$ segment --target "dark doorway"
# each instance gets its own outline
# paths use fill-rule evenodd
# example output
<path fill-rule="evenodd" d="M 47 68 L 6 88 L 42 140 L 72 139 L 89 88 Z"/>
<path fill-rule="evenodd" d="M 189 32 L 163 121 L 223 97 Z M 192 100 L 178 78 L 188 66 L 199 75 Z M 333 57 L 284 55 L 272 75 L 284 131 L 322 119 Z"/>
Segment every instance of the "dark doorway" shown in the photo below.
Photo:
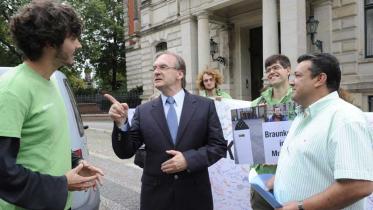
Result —
<path fill-rule="evenodd" d="M 260 27 L 256 28 L 250 29 L 250 47 L 249 52 L 250 50 L 251 72 L 251 94 L 252 100 L 253 100 L 260 96 L 260 90 L 262 89 L 262 85 L 263 81 L 262 82 L 263 72 L 263 55 L 262 34 L 262 27 Z"/>

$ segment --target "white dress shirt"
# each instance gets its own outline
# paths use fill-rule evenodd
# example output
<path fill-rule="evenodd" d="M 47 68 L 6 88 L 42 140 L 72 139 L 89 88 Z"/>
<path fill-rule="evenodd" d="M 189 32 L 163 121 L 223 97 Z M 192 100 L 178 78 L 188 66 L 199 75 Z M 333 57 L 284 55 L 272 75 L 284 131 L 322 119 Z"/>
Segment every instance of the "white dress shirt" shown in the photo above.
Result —
<path fill-rule="evenodd" d="M 178 122 L 178 126 L 180 123 L 180 119 L 184 101 L 185 93 L 184 89 L 181 89 L 177 94 L 173 96 L 173 97 L 175 101 L 174 107 L 176 112 Z M 170 107 L 170 106 L 166 101 L 168 97 L 161 93 L 161 98 L 165 116 L 167 119 L 167 114 Z M 118 128 L 124 132 L 129 130 L 129 127 L 130 125 L 127 118 L 126 124 L 125 122 L 121 127 Z"/>
<path fill-rule="evenodd" d="M 178 126 L 180 123 L 180 119 L 183 105 L 185 94 L 185 93 L 184 89 L 181 89 L 176 95 L 172 96 L 174 98 L 175 102 L 174 106 L 176 113 L 178 122 Z M 170 104 L 166 103 L 168 96 L 161 94 L 162 104 L 164 109 L 165 115 L 166 119 L 167 118 L 167 114 L 170 107 Z"/>

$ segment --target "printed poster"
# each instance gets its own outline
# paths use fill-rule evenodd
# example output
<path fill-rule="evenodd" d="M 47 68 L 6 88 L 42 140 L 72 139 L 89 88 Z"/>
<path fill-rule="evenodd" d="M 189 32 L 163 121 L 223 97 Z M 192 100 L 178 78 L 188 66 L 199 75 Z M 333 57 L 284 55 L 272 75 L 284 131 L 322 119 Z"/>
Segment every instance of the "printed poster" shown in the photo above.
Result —
<path fill-rule="evenodd" d="M 276 164 L 280 154 L 280 150 L 289 130 L 292 121 L 295 117 L 295 104 L 291 102 L 292 103 L 280 104 L 272 106 L 268 105 L 264 105 L 255 107 L 248 107 L 231 110 L 234 141 L 235 161 L 236 164 Z"/>

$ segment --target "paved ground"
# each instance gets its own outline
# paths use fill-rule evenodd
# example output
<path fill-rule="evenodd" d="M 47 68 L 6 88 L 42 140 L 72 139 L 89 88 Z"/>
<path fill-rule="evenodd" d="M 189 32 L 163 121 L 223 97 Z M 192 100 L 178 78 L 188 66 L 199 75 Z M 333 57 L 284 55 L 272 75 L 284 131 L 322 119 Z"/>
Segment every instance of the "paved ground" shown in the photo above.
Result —
<path fill-rule="evenodd" d="M 133 159 L 123 160 L 116 157 L 111 146 L 111 134 L 112 122 L 100 121 L 96 122 L 90 121 L 83 124 L 91 126 L 86 131 L 88 146 L 90 153 L 89 161 L 103 170 L 105 174 L 104 181 L 104 185 L 100 188 L 101 196 L 101 203 L 100 210 L 135 210 L 139 209 L 139 199 L 141 183 L 140 180 L 142 171 L 143 170 L 133 164 Z"/>

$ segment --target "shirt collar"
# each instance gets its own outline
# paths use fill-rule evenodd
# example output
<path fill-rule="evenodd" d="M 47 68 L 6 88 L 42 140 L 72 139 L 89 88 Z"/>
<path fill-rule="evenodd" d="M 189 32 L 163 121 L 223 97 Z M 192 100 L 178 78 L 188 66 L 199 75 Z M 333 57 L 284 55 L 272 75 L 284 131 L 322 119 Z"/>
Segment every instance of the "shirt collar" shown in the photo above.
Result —
<path fill-rule="evenodd" d="M 285 95 L 279 100 L 275 100 L 272 98 L 273 88 L 274 87 L 270 87 L 266 90 L 261 93 L 261 95 L 265 100 L 267 103 L 271 105 L 279 103 L 285 103 L 291 99 L 293 90 L 291 86 L 289 86 L 287 91 L 286 95 Z"/>
<path fill-rule="evenodd" d="M 221 96 L 222 92 L 221 89 L 217 88 L 216 87 L 214 91 L 216 95 L 217 96 Z M 201 96 L 208 97 L 213 97 L 215 96 L 210 96 L 207 94 L 207 90 L 204 89 L 204 92 L 203 90 Z"/>
<path fill-rule="evenodd" d="M 339 95 L 337 91 L 335 91 L 321 98 L 312 104 L 308 107 L 304 109 L 300 106 L 298 108 L 298 113 L 302 113 L 308 116 L 314 116 L 326 106 L 328 105 L 331 100 L 334 100 L 339 98 Z"/>
<path fill-rule="evenodd" d="M 173 96 L 171 97 L 173 97 L 175 101 L 175 105 L 178 106 L 182 105 L 184 100 L 185 94 L 185 93 L 184 89 L 181 89 L 178 93 Z M 161 92 L 161 97 L 163 106 L 165 106 L 167 98 L 169 97 L 167 96 L 166 96 L 162 93 Z"/>

